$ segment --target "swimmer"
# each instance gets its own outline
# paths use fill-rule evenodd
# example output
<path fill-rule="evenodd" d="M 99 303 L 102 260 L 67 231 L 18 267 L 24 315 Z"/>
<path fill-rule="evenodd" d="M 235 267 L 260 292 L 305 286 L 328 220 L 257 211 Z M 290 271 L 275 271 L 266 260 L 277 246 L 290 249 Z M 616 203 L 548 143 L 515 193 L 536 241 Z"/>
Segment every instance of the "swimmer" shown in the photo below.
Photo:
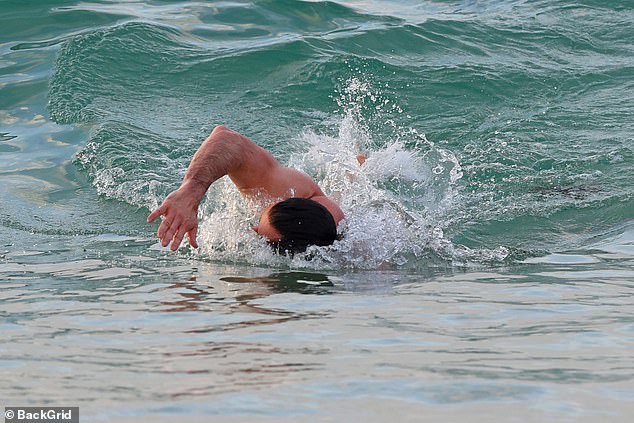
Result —
<path fill-rule="evenodd" d="M 227 175 L 245 197 L 269 198 L 281 200 L 263 209 L 258 225 L 253 228 L 258 235 L 265 237 L 275 250 L 283 254 L 304 252 L 309 245 L 325 246 L 332 244 L 337 237 L 337 225 L 344 218 L 344 214 L 337 203 L 325 195 L 315 181 L 303 172 L 282 165 L 267 151 L 239 133 L 221 125 L 216 127 L 202 144 L 191 161 L 180 187 L 168 195 L 160 206 L 147 217 L 149 224 L 161 215 L 162 219 L 157 234 L 162 246 L 167 247 L 171 242 L 171 250 L 176 251 L 187 234 L 191 246 L 197 249 L 198 206 L 212 183 Z"/>

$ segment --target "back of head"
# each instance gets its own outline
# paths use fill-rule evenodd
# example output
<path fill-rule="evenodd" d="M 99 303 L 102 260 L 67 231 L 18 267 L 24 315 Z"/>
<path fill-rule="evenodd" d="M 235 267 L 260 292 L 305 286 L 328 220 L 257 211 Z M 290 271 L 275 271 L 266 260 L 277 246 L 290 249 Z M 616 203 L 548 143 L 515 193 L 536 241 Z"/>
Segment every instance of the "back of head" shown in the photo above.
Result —
<path fill-rule="evenodd" d="M 312 200 L 301 198 L 290 198 L 274 205 L 269 212 L 269 220 L 271 224 L 283 237 L 280 241 L 270 243 L 281 253 L 303 253 L 309 245 L 325 246 L 330 245 L 337 239 L 336 223 L 330 212 L 322 205 Z"/>

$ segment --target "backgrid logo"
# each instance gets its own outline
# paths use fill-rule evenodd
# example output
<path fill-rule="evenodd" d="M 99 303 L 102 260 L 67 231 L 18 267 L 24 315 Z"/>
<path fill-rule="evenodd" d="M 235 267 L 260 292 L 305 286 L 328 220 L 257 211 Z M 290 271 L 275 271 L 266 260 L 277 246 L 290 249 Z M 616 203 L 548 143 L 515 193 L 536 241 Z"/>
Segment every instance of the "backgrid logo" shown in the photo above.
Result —
<path fill-rule="evenodd" d="M 79 407 L 5 407 L 5 423 L 79 423 Z"/>

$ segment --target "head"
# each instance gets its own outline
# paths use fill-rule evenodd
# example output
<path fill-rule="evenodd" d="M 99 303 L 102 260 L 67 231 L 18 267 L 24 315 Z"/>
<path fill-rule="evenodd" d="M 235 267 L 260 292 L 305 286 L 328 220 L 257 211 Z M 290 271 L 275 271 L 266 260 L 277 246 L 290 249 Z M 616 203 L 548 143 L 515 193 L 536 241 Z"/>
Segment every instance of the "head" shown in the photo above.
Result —
<path fill-rule="evenodd" d="M 277 203 L 263 211 L 259 224 L 254 228 L 258 234 L 265 236 L 269 239 L 269 243 L 280 253 L 303 253 L 309 245 L 315 245 L 322 246 L 331 245 L 337 237 L 336 224 L 332 215 L 324 206 L 310 199 L 298 198 L 290 198 Z"/>

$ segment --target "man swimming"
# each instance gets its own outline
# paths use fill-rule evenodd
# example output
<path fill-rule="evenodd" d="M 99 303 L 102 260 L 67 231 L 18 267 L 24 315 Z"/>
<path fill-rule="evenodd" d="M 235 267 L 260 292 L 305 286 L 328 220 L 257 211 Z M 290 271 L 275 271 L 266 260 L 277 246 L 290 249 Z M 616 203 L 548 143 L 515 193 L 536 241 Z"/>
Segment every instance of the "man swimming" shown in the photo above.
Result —
<path fill-rule="evenodd" d="M 227 174 L 244 196 L 261 197 L 281 200 L 264 209 L 258 224 L 253 229 L 260 235 L 266 237 L 274 248 L 281 253 L 291 253 L 303 252 L 310 245 L 331 245 L 337 237 L 336 225 L 344 218 L 344 214 L 338 205 L 324 194 L 316 183 L 307 174 L 282 165 L 267 151 L 240 134 L 221 125 L 216 127 L 203 143 L 193 157 L 180 187 L 168 195 L 160 206 L 146 218 L 150 223 L 160 216 L 164 217 L 157 232 L 162 247 L 170 245 L 173 252 L 178 248 L 187 233 L 191 247 L 197 248 L 198 206 L 212 183 Z"/>

